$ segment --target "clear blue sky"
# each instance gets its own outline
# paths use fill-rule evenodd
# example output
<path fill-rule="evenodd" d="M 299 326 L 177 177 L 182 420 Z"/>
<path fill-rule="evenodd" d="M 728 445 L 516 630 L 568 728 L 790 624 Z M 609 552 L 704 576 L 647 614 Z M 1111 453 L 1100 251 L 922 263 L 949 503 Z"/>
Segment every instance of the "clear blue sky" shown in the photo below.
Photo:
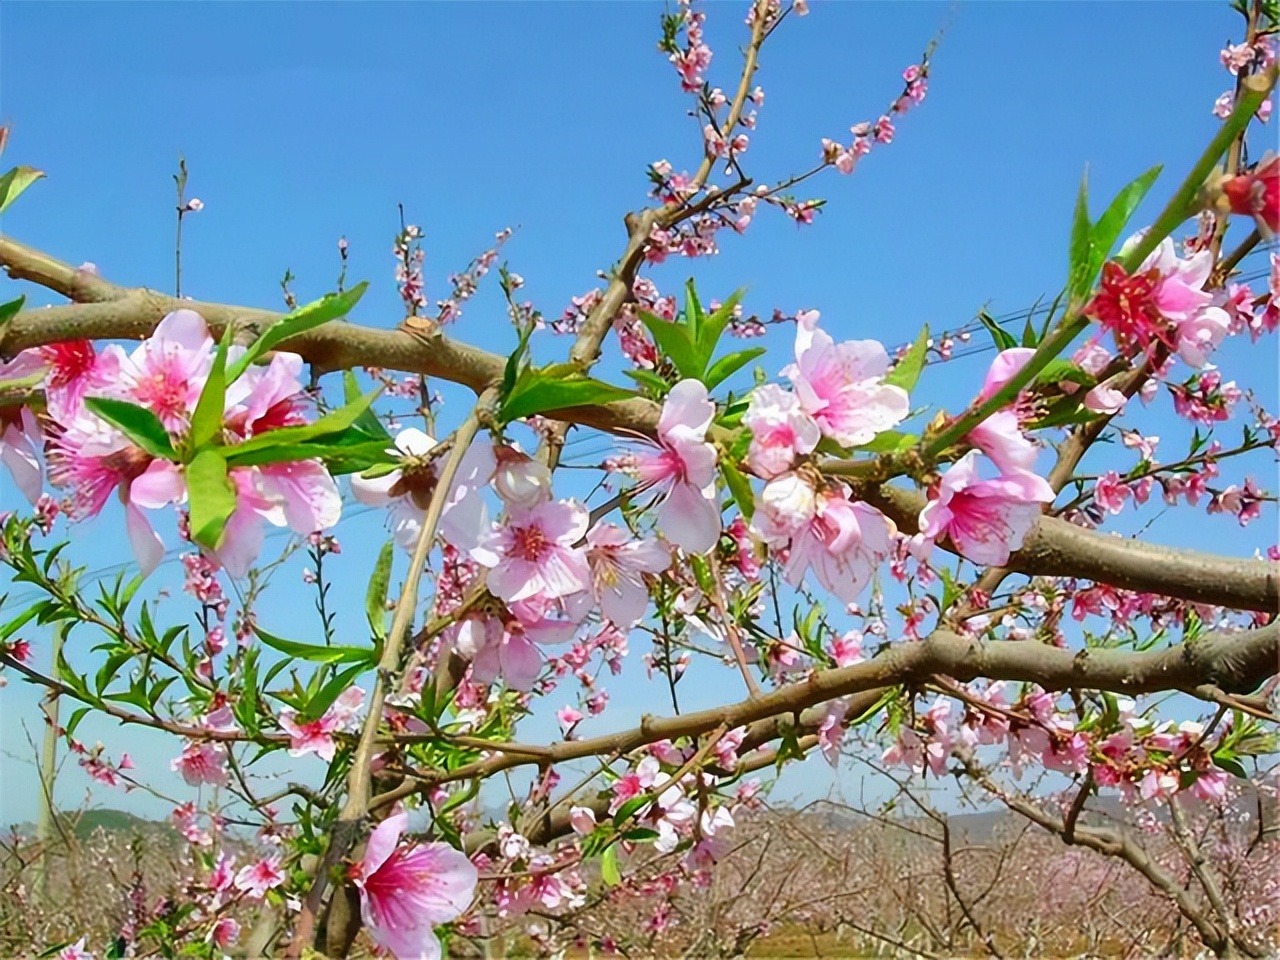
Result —
<path fill-rule="evenodd" d="M 350 239 L 350 278 L 374 281 L 354 320 L 389 327 L 399 318 L 390 251 L 399 202 L 426 233 L 430 297 L 504 226 L 518 228 L 504 255 L 542 311 L 553 317 L 615 260 L 623 244 L 622 214 L 645 202 L 645 165 L 662 157 L 691 170 L 700 158 L 700 138 L 669 65 L 655 49 L 660 3 L 6 4 L 0 14 L 0 115 L 13 126 L 7 163 L 31 163 L 49 173 L 5 218 L 4 232 L 75 263 L 92 261 L 115 282 L 173 289 L 173 174 L 179 152 L 191 167 L 189 193 L 207 204 L 188 224 L 184 241 L 184 292 L 197 298 L 278 307 L 278 281 L 288 267 L 304 300 L 330 291 L 337 272 L 336 239 Z M 707 262 L 673 261 L 651 273 L 665 291 L 695 272 L 705 298 L 746 286 L 751 312 L 820 308 L 833 334 L 903 343 L 927 321 L 936 329 L 959 326 L 986 302 L 994 314 L 1022 308 L 1062 283 L 1071 206 L 1081 171 L 1088 163 L 1097 205 L 1154 162 L 1168 168 L 1135 224 L 1149 219 L 1216 127 L 1209 108 L 1230 79 L 1217 63 L 1217 47 L 1240 30 L 1226 3 L 968 4 L 817 3 L 810 18 L 788 21 L 766 48 L 759 79 L 767 94 L 746 166 L 763 183 L 810 167 L 822 136 L 846 137 L 851 123 L 876 117 L 900 88 L 899 74 L 945 24 L 926 104 L 899 124 L 898 142 L 872 156 L 852 177 L 825 176 L 813 189 L 831 205 L 808 229 L 764 212 L 745 238 L 725 238 L 722 256 Z M 0 694 L 4 823 L 32 817 L 36 791 L 21 722 L 39 736 L 34 693 L 13 683 Z M 1275 516 L 1241 533 L 1231 518 L 1155 521 L 1148 536 L 1170 544 L 1204 543 L 1241 556 L 1268 542 Z M 376 515 L 344 526 L 340 575 L 358 585 L 342 623 L 359 632 L 363 581 L 381 537 Z M 744 4 L 720 4 L 707 10 L 713 82 L 729 88 L 736 81 Z M 1219 357 L 1227 373 L 1275 400 L 1275 340 L 1233 343 Z M 970 397 L 988 358 L 980 357 L 931 370 L 918 397 L 953 407 Z M 454 334 L 497 350 L 512 340 L 492 284 L 467 310 Z M 78 559 L 93 569 L 125 560 L 118 515 L 78 529 Z M 141 733 L 85 724 L 81 734 L 131 749 L 142 765 L 165 766 L 173 747 Z M 263 624 L 293 624 L 308 601 L 294 567 Z M 611 724 L 622 725 L 650 706 L 651 691 L 615 681 Z M 831 780 L 820 763 L 788 777 L 793 795 L 826 791 Z M 1170 457 L 1187 431 L 1162 412 L 1153 421 Z M 166 805 L 97 792 L 98 802 L 161 814 Z M 60 799 L 74 803 L 86 784 L 75 770 L 60 781 Z M 568 347 L 548 335 L 535 348 L 547 360 Z M 772 373 L 787 361 L 782 338 L 767 359 Z M 171 565 L 147 589 L 177 586 Z M 0 508 L 16 506 L 16 492 L 4 489 Z M 1270 480 L 1271 464 L 1259 460 L 1253 470 Z"/>

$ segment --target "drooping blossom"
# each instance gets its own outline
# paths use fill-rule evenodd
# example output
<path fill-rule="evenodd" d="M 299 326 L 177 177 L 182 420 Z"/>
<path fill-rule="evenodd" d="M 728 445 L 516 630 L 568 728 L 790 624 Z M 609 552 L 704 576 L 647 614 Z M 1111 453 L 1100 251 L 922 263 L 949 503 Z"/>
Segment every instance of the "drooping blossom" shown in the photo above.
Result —
<path fill-rule="evenodd" d="M 1036 474 L 1024 471 L 1006 473 L 995 479 L 983 480 L 978 475 L 978 452 L 970 451 L 944 473 L 936 495 L 921 511 L 919 520 L 921 536 L 932 542 L 947 536 L 961 555 L 977 564 L 1000 565 L 1007 561 L 1010 553 L 1020 548 L 1025 537 L 1040 515 L 1040 504 L 1052 502 L 1055 494 L 1047 482 Z"/>
<path fill-rule="evenodd" d="M 985 453 L 1002 471 L 1031 470 L 1038 454 L 1038 447 L 1021 429 L 1019 413 L 1013 403 L 996 411 L 972 429 L 968 436 L 969 441 Z M 1035 351 L 1029 348 L 1010 348 L 999 353 L 990 366 L 977 401 L 984 402 L 993 396 L 1021 371 Z"/>
<path fill-rule="evenodd" d="M 597 823 L 594 809 L 582 806 L 574 806 L 570 808 L 569 821 L 574 832 L 580 836 L 587 836 L 595 830 Z"/>
<path fill-rule="evenodd" d="M 798 586 L 810 569 L 818 583 L 845 603 L 852 603 L 870 580 L 874 569 L 892 553 L 893 524 L 878 511 L 866 503 L 850 501 L 848 488 L 836 482 L 816 491 L 810 481 L 795 472 L 773 479 L 757 497 L 753 529 L 764 541 L 774 547 L 790 546 L 783 574 L 792 586 Z"/>
<path fill-rule="evenodd" d="M 671 558 L 668 549 L 655 539 L 632 539 L 625 531 L 613 524 L 600 523 L 587 532 L 587 557 L 591 572 L 592 590 L 604 616 L 622 629 L 629 628 L 643 617 L 648 601 L 648 591 L 643 575 L 660 573 L 670 565 Z"/>
<path fill-rule="evenodd" d="M 551 498 L 551 473 L 546 465 L 530 457 L 514 445 L 501 445 L 494 448 L 496 465 L 493 484 L 498 494 L 510 508 L 529 509 Z"/>
<path fill-rule="evenodd" d="M 501 619 L 488 616 L 467 616 L 446 633 L 456 651 L 472 663 L 472 678 L 476 683 L 487 684 L 501 677 L 511 689 L 525 691 L 532 687 L 542 669 L 543 657 L 538 645 L 562 643 L 572 638 L 579 624 L 591 609 L 591 594 L 583 593 L 561 600 L 548 600 L 542 597 L 509 604 L 509 615 Z"/>
<path fill-rule="evenodd" d="M 542 502 L 527 511 L 512 511 L 504 523 L 495 525 L 471 552 L 474 559 L 488 569 L 487 586 L 494 595 L 509 603 L 534 597 L 557 599 L 590 589 L 592 579 L 585 551 L 577 546 L 587 532 L 589 518 L 587 509 L 575 500 Z"/>
<path fill-rule="evenodd" d="M 399 812 L 384 820 L 371 832 L 363 859 L 351 869 L 351 878 L 359 892 L 362 918 L 372 940 L 399 960 L 438 960 L 443 952 L 433 927 L 457 919 L 471 904 L 479 873 L 463 853 L 444 843 L 400 842 L 407 824 L 407 814 Z"/>
<path fill-rule="evenodd" d="M 901 387 L 883 384 L 883 377 L 889 370 L 889 357 L 883 345 L 874 340 L 848 341 L 836 344 L 828 334 L 817 326 L 819 315 L 817 311 L 806 311 L 797 315 L 795 350 L 796 361 L 781 372 L 793 382 L 801 408 L 816 421 L 823 434 L 848 447 L 868 443 L 876 434 L 889 429 L 905 418 L 909 411 L 908 395 Z"/>
<path fill-rule="evenodd" d="M 642 485 L 659 494 L 656 521 L 658 528 L 668 540 L 690 554 L 702 554 L 716 545 L 721 528 L 719 507 L 715 497 L 716 449 L 704 439 L 715 413 L 715 404 L 709 400 L 706 387 L 699 380 L 687 379 L 675 385 L 666 398 L 659 421 L 657 451 L 639 451 L 635 456 L 635 469 Z"/>
<path fill-rule="evenodd" d="M 750 429 L 752 437 L 747 456 L 748 464 L 757 475 L 765 479 L 771 479 L 791 469 L 797 455 L 807 455 L 815 449 L 821 437 L 819 426 L 801 407 L 797 396 L 774 384 L 765 384 L 752 391 L 749 407 L 743 418 L 743 423 Z"/>

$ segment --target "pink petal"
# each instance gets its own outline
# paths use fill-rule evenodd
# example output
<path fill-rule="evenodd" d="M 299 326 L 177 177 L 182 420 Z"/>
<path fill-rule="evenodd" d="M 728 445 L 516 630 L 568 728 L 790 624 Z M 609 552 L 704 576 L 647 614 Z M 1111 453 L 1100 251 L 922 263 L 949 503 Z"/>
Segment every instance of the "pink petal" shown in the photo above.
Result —
<path fill-rule="evenodd" d="M 141 574 L 144 578 L 149 576 L 162 560 L 165 551 L 163 543 L 150 525 L 144 513 L 136 506 L 131 503 L 126 505 L 126 530 L 132 549 L 141 569 Z"/>
<path fill-rule="evenodd" d="M 719 506 L 715 501 L 704 496 L 700 489 L 688 483 L 676 483 L 659 509 L 657 520 L 658 527 L 669 540 L 689 554 L 702 554 L 713 548 L 717 543 L 721 527 Z"/>

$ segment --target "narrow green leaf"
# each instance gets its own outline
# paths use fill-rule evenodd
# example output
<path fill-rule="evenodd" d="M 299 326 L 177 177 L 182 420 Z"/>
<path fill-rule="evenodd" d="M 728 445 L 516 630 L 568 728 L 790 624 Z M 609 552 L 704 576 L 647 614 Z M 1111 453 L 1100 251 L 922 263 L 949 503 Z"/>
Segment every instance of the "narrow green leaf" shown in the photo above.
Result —
<path fill-rule="evenodd" d="M 281 638 L 255 626 L 254 632 L 264 644 L 295 659 L 321 663 L 356 663 L 372 666 L 375 661 L 375 651 L 373 647 L 363 648 L 347 646 L 324 646 L 310 645 Z"/>
<path fill-rule="evenodd" d="M 998 350 L 1003 351 L 1017 346 L 1017 342 L 1014 337 L 1001 327 L 997 321 L 984 310 L 978 312 L 977 318 L 988 331 Z"/>
<path fill-rule="evenodd" d="M 369 408 L 356 419 L 354 426 L 370 436 L 391 440 L 391 435 L 373 409 Z M 363 395 L 357 378 L 353 370 L 343 370 L 344 404 L 350 404 L 358 401 Z"/>
<path fill-rule="evenodd" d="M 319 300 L 303 306 L 272 323 L 227 371 L 227 383 L 233 383 L 260 357 L 287 339 L 348 314 L 369 287 L 366 281 L 358 284 L 348 291 L 327 295 Z"/>
<path fill-rule="evenodd" d="M 885 384 L 899 387 L 907 391 L 912 390 L 919 380 L 926 361 L 929 337 L 929 328 L 927 323 L 921 330 L 916 339 L 906 353 L 894 366 L 883 379 Z"/>
<path fill-rule="evenodd" d="M 634 392 L 588 377 L 579 375 L 570 380 L 548 377 L 541 371 L 526 369 L 502 404 L 501 417 L 505 423 L 537 414 L 583 406 L 593 406 L 637 396 Z"/>
<path fill-rule="evenodd" d="M 221 435 L 225 408 L 227 351 L 231 340 L 232 327 L 228 324 L 217 350 L 209 376 L 203 388 L 191 418 L 189 448 L 192 454 Z"/>
<path fill-rule="evenodd" d="M 702 319 L 700 330 L 695 340 L 704 365 L 709 362 L 725 330 L 733 320 L 738 305 L 745 291 L 740 289 L 731 294 L 721 306 L 711 315 Z"/>
<path fill-rule="evenodd" d="M 1035 383 L 1049 384 L 1067 381 L 1084 386 L 1093 387 L 1097 382 L 1096 378 L 1080 367 L 1068 360 L 1058 358 L 1051 361 L 1037 374 Z"/>
<path fill-rule="evenodd" d="M 8 171 L 0 177 L 0 212 L 4 211 L 14 200 L 37 180 L 46 176 L 43 172 L 29 166 L 19 166 Z"/>
<path fill-rule="evenodd" d="M 858 450 L 876 453 L 887 453 L 905 450 L 916 444 L 920 438 L 916 435 L 897 431 L 887 430 L 876 435 L 871 441 L 858 447 Z"/>
<path fill-rule="evenodd" d="M 652 314 L 643 311 L 639 313 L 640 320 L 653 337 L 661 354 L 669 359 L 683 378 L 696 378 L 701 376 L 705 368 L 705 364 L 699 362 L 698 353 L 687 332 L 687 328 Z"/>
<path fill-rule="evenodd" d="M 108 398 L 89 397 L 84 400 L 85 406 L 92 412 L 121 431 L 139 448 L 159 459 L 177 460 L 168 432 L 158 417 L 148 409 L 124 401 Z"/>
<path fill-rule="evenodd" d="M 227 474 L 227 462 L 218 450 L 205 447 L 197 453 L 186 467 L 185 476 L 190 503 L 190 522 L 193 541 L 202 546 L 216 550 L 220 544 L 226 524 L 236 507 L 236 496 Z"/>
<path fill-rule="evenodd" d="M 1091 252 L 1088 267 L 1087 286 L 1091 286 L 1100 269 L 1134 213 L 1162 171 L 1162 166 L 1158 165 L 1148 170 L 1124 187 L 1113 200 L 1093 227 L 1091 233 Z"/>
<path fill-rule="evenodd" d="M 722 461 L 720 467 L 728 488 L 742 515 L 748 522 L 752 519 L 754 511 L 754 493 L 746 476 L 733 464 L 727 461 Z"/>
<path fill-rule="evenodd" d="M 372 404 L 383 390 L 379 387 L 355 401 L 322 417 L 310 424 L 272 430 L 258 435 L 225 451 L 228 457 L 236 457 L 238 462 L 243 462 L 243 457 L 250 452 L 291 444 L 306 443 L 346 431 Z"/>
<path fill-rule="evenodd" d="M 1082 285 L 1087 289 L 1089 280 L 1087 275 L 1090 258 L 1090 239 L 1092 230 L 1088 209 L 1088 173 L 1087 168 L 1082 176 L 1074 210 L 1069 251 L 1068 284 L 1073 294 L 1080 293 Z"/>
<path fill-rule="evenodd" d="M 664 397 L 669 393 L 671 385 L 667 383 L 664 379 L 651 371 L 643 369 L 630 369 L 622 371 L 625 375 L 634 380 L 642 386 L 647 387 L 653 391 L 659 398 Z"/>
<path fill-rule="evenodd" d="M 601 877 L 608 886 L 617 886 L 621 881 L 621 875 L 618 862 L 618 846 L 614 844 L 606 848 L 601 858 Z"/>
<path fill-rule="evenodd" d="M 20 312 L 25 303 L 25 295 L 21 295 L 15 299 L 0 305 L 0 331 Z"/>
<path fill-rule="evenodd" d="M 373 636 L 379 641 L 385 640 L 386 634 L 386 605 L 393 562 L 394 541 L 389 540 L 382 546 L 366 591 L 366 613 Z"/>
<path fill-rule="evenodd" d="M 308 701 L 305 708 L 302 712 L 305 722 L 319 719 L 342 693 L 349 689 L 356 677 L 370 669 L 373 664 L 367 663 L 358 663 L 337 674 L 326 683 L 313 698 Z"/>
<path fill-rule="evenodd" d="M 686 299 L 684 324 L 687 328 L 689 340 L 693 345 L 697 346 L 701 344 L 702 336 L 702 322 L 705 315 L 696 291 L 694 280 L 690 278 L 686 283 Z"/>
<path fill-rule="evenodd" d="M 713 390 L 732 375 L 752 361 L 766 352 L 766 348 L 760 347 L 754 347 L 732 353 L 718 359 L 705 374 L 703 381 L 709 390 Z"/>
<path fill-rule="evenodd" d="M 398 463 L 399 458 L 388 450 L 388 440 L 375 440 L 361 439 L 357 442 L 345 442 L 341 439 L 326 438 L 307 443 L 288 443 L 241 452 L 236 448 L 223 448 L 229 466 L 250 466 L 315 459 L 323 460 L 330 473 L 337 475 L 363 471 L 377 465 Z M 349 438 L 353 435 L 339 434 L 339 438 Z M 353 433 L 354 437 L 363 438 L 363 433 Z"/>

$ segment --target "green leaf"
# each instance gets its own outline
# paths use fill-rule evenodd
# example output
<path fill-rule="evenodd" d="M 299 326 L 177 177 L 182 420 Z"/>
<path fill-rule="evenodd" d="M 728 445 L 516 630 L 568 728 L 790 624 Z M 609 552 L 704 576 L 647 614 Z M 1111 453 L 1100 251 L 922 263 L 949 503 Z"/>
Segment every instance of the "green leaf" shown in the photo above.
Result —
<path fill-rule="evenodd" d="M 362 297 L 368 286 L 367 281 L 358 284 L 349 291 L 329 295 L 302 307 L 272 323 L 227 371 L 227 383 L 233 383 L 261 356 L 286 340 L 335 319 L 347 315 Z"/>
<path fill-rule="evenodd" d="M 917 435 L 903 433 L 898 431 L 886 430 L 876 435 L 871 441 L 858 447 L 858 450 L 876 453 L 889 453 L 908 449 L 920 439 Z"/>
<path fill-rule="evenodd" d="M 237 447 L 223 448 L 229 466 L 249 466 L 314 459 L 324 460 L 331 474 L 338 475 L 346 473 L 361 472 L 378 465 L 392 465 L 399 462 L 399 457 L 388 449 L 388 440 L 369 440 L 365 434 L 353 430 L 336 436 L 307 443 L 287 443 L 242 452 Z"/>
<path fill-rule="evenodd" d="M 722 335 L 733 319 L 744 292 L 740 289 L 731 294 L 713 314 L 704 318 L 694 339 L 703 360 L 704 367 L 709 362 Z"/>
<path fill-rule="evenodd" d="M 380 642 L 386 638 L 386 604 L 393 561 L 394 542 L 389 540 L 383 546 L 378 556 L 373 573 L 368 584 L 366 592 L 366 613 L 373 636 Z"/>
<path fill-rule="evenodd" d="M 926 360 L 929 336 L 929 328 L 927 323 L 922 329 L 914 342 L 907 352 L 895 365 L 884 378 L 885 384 L 899 387 L 909 392 L 918 382 Z"/>
<path fill-rule="evenodd" d="M 501 391 L 501 398 L 505 399 L 514 388 L 521 370 L 521 364 L 528 351 L 528 345 L 534 326 L 531 324 L 519 331 L 519 340 L 516 348 L 509 356 L 504 367 L 504 373 Z"/>
<path fill-rule="evenodd" d="M 1073 215 L 1069 253 L 1068 286 L 1074 295 L 1087 291 L 1089 285 L 1088 268 L 1090 260 L 1090 240 L 1092 228 L 1088 210 L 1088 189 L 1087 178 L 1088 174 L 1087 166 L 1080 183 Z"/>
<path fill-rule="evenodd" d="M 754 495 L 749 482 L 746 477 L 735 465 L 728 461 L 721 461 L 720 468 L 728 488 L 742 515 L 748 522 L 752 519 L 754 508 Z"/>
<path fill-rule="evenodd" d="M 227 350 L 231 339 L 232 326 L 228 323 L 220 343 L 208 378 L 203 388 L 191 418 L 189 448 L 193 453 L 221 435 L 225 408 Z"/>
<path fill-rule="evenodd" d="M 1088 269 L 1087 281 L 1090 286 L 1132 216 L 1162 171 L 1162 166 L 1158 165 L 1148 170 L 1124 187 L 1113 200 L 1093 227 L 1091 233 L 1091 250 Z"/>
<path fill-rule="evenodd" d="M 43 172 L 29 166 L 19 166 L 8 171 L 0 177 L 0 212 L 4 211 L 14 200 L 37 180 L 46 176 Z"/>
<path fill-rule="evenodd" d="M 618 848 L 616 844 L 607 847 L 601 859 L 601 877 L 608 886 L 616 886 L 622 881 L 618 861 Z"/>
<path fill-rule="evenodd" d="M 696 291 L 694 281 L 691 277 L 686 283 L 686 301 L 684 317 L 684 324 L 687 328 L 690 342 L 696 346 L 700 346 L 701 340 L 702 321 L 705 315 Z"/>
<path fill-rule="evenodd" d="M 1052 384 L 1066 381 L 1090 387 L 1094 386 L 1097 382 L 1094 377 L 1082 368 L 1067 360 L 1058 358 L 1050 361 L 1036 376 L 1035 383 Z"/>
<path fill-rule="evenodd" d="M 703 381 L 709 390 L 713 390 L 732 375 L 752 361 L 766 352 L 766 348 L 760 347 L 755 347 L 732 353 L 718 359 L 705 374 Z"/>
<path fill-rule="evenodd" d="M 391 440 L 391 435 L 374 410 L 370 407 L 355 420 L 354 426 L 370 436 Z M 350 370 L 343 370 L 344 404 L 350 404 L 359 401 L 363 394 L 354 371 Z"/>
<path fill-rule="evenodd" d="M 227 462 L 218 449 L 205 448 L 197 452 L 185 469 L 185 476 L 190 502 L 190 525 L 193 542 L 215 551 L 221 542 L 226 523 L 236 508 L 236 496 L 227 474 Z"/>
<path fill-rule="evenodd" d="M 1213 761 L 1215 765 L 1241 779 L 1248 779 L 1248 775 L 1243 765 L 1234 757 L 1225 752 L 1218 752 L 1213 755 Z"/>
<path fill-rule="evenodd" d="M 665 397 L 671 389 L 671 385 L 661 377 L 651 371 L 643 369 L 630 369 L 622 371 L 625 375 L 634 380 L 639 384 L 650 389 L 660 398 Z"/>
<path fill-rule="evenodd" d="M 302 713 L 305 722 L 318 720 L 341 694 L 350 688 L 355 678 L 371 668 L 372 664 L 360 662 L 337 674 L 326 683 L 315 696 L 308 701 Z"/>
<path fill-rule="evenodd" d="M 20 312 L 25 303 L 25 295 L 22 295 L 13 300 L 0 305 L 0 331 Z"/>
<path fill-rule="evenodd" d="M 526 367 L 501 405 L 501 418 L 505 423 L 537 414 L 581 406 L 593 406 L 636 396 L 635 392 L 611 385 L 575 372 L 567 377 L 558 374 L 550 367 L 542 371 Z"/>
<path fill-rule="evenodd" d="M 264 644 L 292 658 L 321 663 L 356 663 L 371 667 L 375 662 L 375 649 L 346 646 L 310 645 L 281 638 L 255 626 L 254 632 Z"/>
<path fill-rule="evenodd" d="M 688 335 L 687 328 L 642 310 L 639 315 L 641 321 L 653 337 L 661 354 L 669 359 L 683 378 L 700 377 L 705 369 L 705 363 L 700 363 L 698 352 Z"/>
<path fill-rule="evenodd" d="M 383 390 L 379 387 L 359 399 L 308 424 L 267 431 L 225 451 L 228 458 L 235 458 L 235 462 L 242 463 L 244 456 L 248 453 L 280 446 L 311 442 L 320 438 L 342 433 L 352 427 L 354 423 L 372 404 Z"/>
<path fill-rule="evenodd" d="M 86 408 L 122 432 L 139 448 L 159 459 L 177 460 L 168 432 L 158 417 L 148 409 L 124 401 L 108 398 L 89 397 L 84 400 Z"/>
<path fill-rule="evenodd" d="M 1001 327 L 997 321 L 984 310 L 978 312 L 977 318 L 989 332 L 998 350 L 1003 351 L 1017 346 L 1017 342 L 1014 337 Z"/>

